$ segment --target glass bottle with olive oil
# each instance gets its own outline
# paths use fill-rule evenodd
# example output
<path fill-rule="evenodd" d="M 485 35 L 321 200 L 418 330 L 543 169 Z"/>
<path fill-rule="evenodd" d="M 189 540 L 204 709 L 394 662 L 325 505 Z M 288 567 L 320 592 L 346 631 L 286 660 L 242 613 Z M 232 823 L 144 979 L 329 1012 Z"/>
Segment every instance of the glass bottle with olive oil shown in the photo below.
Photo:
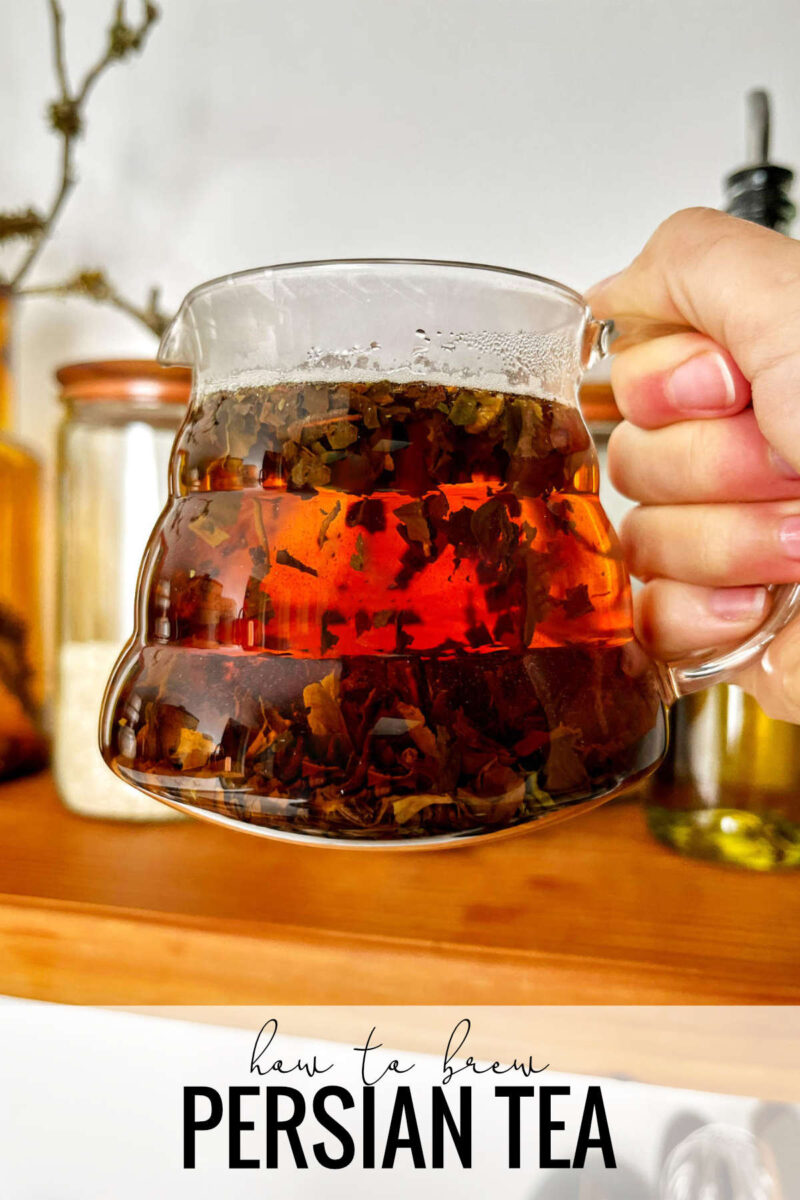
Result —
<path fill-rule="evenodd" d="M 800 727 L 766 717 L 756 701 L 737 686 L 723 684 L 676 702 L 671 714 L 671 743 L 667 758 L 650 785 L 647 803 L 648 822 L 655 836 L 685 855 L 762 871 L 800 867 Z M 726 210 L 732 214 L 787 234 L 796 209 L 788 196 L 794 173 L 769 161 L 770 112 L 768 95 L 760 90 L 748 94 L 748 165 L 726 178 Z"/>

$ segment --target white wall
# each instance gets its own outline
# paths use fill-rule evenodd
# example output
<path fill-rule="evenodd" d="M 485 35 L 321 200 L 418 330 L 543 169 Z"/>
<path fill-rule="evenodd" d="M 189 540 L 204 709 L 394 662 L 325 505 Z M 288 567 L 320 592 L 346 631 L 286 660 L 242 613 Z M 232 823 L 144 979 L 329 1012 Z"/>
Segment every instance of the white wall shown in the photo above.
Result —
<path fill-rule="evenodd" d="M 660 218 L 685 203 L 718 203 L 720 176 L 742 159 L 742 92 L 756 83 L 772 87 L 777 110 L 777 155 L 800 164 L 800 7 L 795 0 L 661 0 L 167 0 L 161 0 L 162 17 L 142 58 L 116 68 L 97 87 L 79 154 L 80 179 L 54 243 L 36 269 L 38 281 L 64 275 L 80 265 L 103 263 L 128 292 L 142 298 L 151 281 L 162 282 L 171 305 L 195 282 L 226 271 L 282 260 L 364 254 L 457 257 L 530 268 L 580 286 L 617 268 L 635 251 Z M 0 0 L 0 110 L 4 115 L 0 161 L 0 206 L 45 202 L 53 185 L 57 142 L 44 128 L 42 113 L 52 90 L 45 0 Z M 50 374 L 64 360 L 152 351 L 152 342 L 125 318 L 84 303 L 30 300 L 17 321 L 22 433 L 48 452 L 56 409 Z M 74 74 L 94 56 L 114 0 L 63 0 Z"/>

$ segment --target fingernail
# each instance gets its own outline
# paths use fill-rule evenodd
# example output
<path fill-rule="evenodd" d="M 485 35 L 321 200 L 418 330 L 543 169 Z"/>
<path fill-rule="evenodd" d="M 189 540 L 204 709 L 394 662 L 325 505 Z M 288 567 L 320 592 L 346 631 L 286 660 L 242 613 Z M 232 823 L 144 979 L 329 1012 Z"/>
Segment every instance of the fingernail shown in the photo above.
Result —
<path fill-rule="evenodd" d="M 712 613 L 723 620 L 737 622 L 751 621 L 763 615 L 767 600 L 766 588 L 756 587 L 724 588 L 713 591 L 709 599 L 709 607 Z"/>
<path fill-rule="evenodd" d="M 731 407 L 736 401 L 734 378 L 726 361 L 719 353 L 706 352 L 697 355 L 673 370 L 664 387 L 665 395 L 675 408 L 695 413 L 706 410 L 719 411 Z"/>
<path fill-rule="evenodd" d="M 794 516 L 785 519 L 780 526 L 779 537 L 784 554 L 791 559 L 800 560 L 800 517 Z"/>
<path fill-rule="evenodd" d="M 791 464 L 777 454 L 774 450 L 770 449 L 769 454 L 770 464 L 773 470 L 784 478 L 796 480 L 800 479 L 800 472 Z"/>

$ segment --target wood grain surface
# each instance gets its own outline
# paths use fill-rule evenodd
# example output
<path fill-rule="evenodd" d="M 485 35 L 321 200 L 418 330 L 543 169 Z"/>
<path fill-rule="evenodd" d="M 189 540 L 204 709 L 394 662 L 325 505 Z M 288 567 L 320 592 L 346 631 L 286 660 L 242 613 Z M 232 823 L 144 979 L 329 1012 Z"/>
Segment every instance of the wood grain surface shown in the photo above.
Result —
<path fill-rule="evenodd" d="M 86 820 L 62 809 L 48 775 L 0 787 L 0 993 L 75 1003 L 134 1004 L 413 1004 L 795 1004 L 800 1002 L 800 875 L 760 876 L 683 860 L 650 840 L 636 801 L 617 802 L 562 825 L 513 839 L 431 853 L 323 849 L 248 837 L 195 822 L 140 826 Z"/>

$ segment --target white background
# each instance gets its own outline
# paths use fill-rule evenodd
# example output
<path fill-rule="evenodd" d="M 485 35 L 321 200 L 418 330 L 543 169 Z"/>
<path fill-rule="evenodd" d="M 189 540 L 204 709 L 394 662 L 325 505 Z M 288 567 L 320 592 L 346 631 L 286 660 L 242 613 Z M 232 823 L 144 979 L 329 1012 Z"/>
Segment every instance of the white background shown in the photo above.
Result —
<path fill-rule="evenodd" d="M 444 1170 L 413 1170 L 408 1151 L 400 1151 L 393 1170 L 326 1170 L 314 1165 L 309 1146 L 320 1137 L 310 1117 L 299 1130 L 311 1164 L 306 1172 L 283 1166 L 277 1171 L 227 1169 L 227 1124 L 197 1136 L 197 1168 L 182 1170 L 182 1088 L 187 1085 L 215 1087 L 226 1098 L 228 1087 L 278 1083 L 298 1088 L 309 1098 L 317 1088 L 335 1082 L 357 1096 L 360 1085 L 358 1058 L 350 1047 L 278 1034 L 267 1058 L 282 1057 L 285 1063 L 317 1053 L 319 1065 L 335 1064 L 334 1070 L 311 1081 L 303 1076 L 257 1078 L 248 1074 L 258 1023 L 248 1032 L 115 1012 L 0 1000 L 0 1194 L 4 1200 L 208 1200 L 268 1197 L 279 1200 L 435 1200 L 450 1196 L 459 1200 L 537 1200 L 552 1172 L 540 1172 L 536 1164 L 536 1101 L 523 1100 L 523 1163 L 519 1171 L 506 1168 L 506 1101 L 493 1098 L 495 1084 L 571 1086 L 572 1096 L 553 1099 L 553 1117 L 566 1120 L 567 1131 L 553 1134 L 553 1153 L 565 1157 L 572 1155 L 587 1087 L 597 1079 L 546 1072 L 530 1080 L 485 1077 L 473 1081 L 473 1168 L 465 1172 L 447 1151 Z M 746 1129 L 755 1105 L 746 1099 L 603 1081 L 603 1097 L 619 1166 L 633 1167 L 650 1188 L 655 1186 L 666 1127 L 677 1114 L 693 1114 L 702 1122 L 726 1122 Z M 385 1131 L 396 1084 L 412 1085 L 424 1147 L 430 1146 L 425 1115 L 430 1088 L 442 1082 L 440 1057 L 397 1052 L 402 1065 L 415 1061 L 414 1072 L 376 1085 L 377 1129 Z M 242 1154 L 264 1160 L 263 1092 L 261 1100 L 244 1098 L 242 1116 L 256 1121 L 256 1130 L 242 1134 Z M 627 1193 L 620 1172 L 603 1172 L 602 1200 L 640 1200 Z M 520 1047 L 520 1058 L 546 1043 L 546 1031 L 531 1020 L 531 1046 Z M 360 1148 L 358 1107 L 342 1118 Z M 577 1181 L 583 1173 L 558 1171 L 557 1178 Z M 370 1069 L 391 1057 L 389 1049 L 380 1051 Z M 453 1025 L 442 1021 L 442 1049 Z M 456 1097 L 447 1091 L 446 1100 L 457 1111 Z M 374 1018 L 380 1041 L 380 1008 Z M 332 1154 L 339 1148 L 328 1138 Z M 599 1156 L 592 1150 L 587 1165 Z"/>
<path fill-rule="evenodd" d="M 89 109 L 88 132 L 78 148 L 79 180 L 54 243 L 37 266 L 36 281 L 62 277 L 83 265 L 102 264 L 125 291 L 141 299 L 152 282 L 162 283 L 171 307 L 197 281 L 232 270 L 300 258 L 391 254 L 462 258 L 532 269 L 581 287 L 623 265 L 668 212 L 691 203 L 719 204 L 721 176 L 742 161 L 744 92 L 751 85 L 769 86 L 776 101 L 778 159 L 800 163 L 800 4 L 785 0 L 482 0 L 159 0 L 164 13 L 142 57 L 120 65 L 100 82 Z M 0 110 L 3 114 L 0 162 L 0 207 L 45 204 L 54 186 L 58 141 L 44 128 L 43 111 L 53 91 L 45 0 L 0 0 Z M 49 456 L 56 411 L 51 369 L 65 360 L 154 352 L 153 341 L 123 317 L 85 304 L 30 300 L 17 321 L 22 434 Z M 115 0 L 63 0 L 73 77 L 94 58 Z"/>

